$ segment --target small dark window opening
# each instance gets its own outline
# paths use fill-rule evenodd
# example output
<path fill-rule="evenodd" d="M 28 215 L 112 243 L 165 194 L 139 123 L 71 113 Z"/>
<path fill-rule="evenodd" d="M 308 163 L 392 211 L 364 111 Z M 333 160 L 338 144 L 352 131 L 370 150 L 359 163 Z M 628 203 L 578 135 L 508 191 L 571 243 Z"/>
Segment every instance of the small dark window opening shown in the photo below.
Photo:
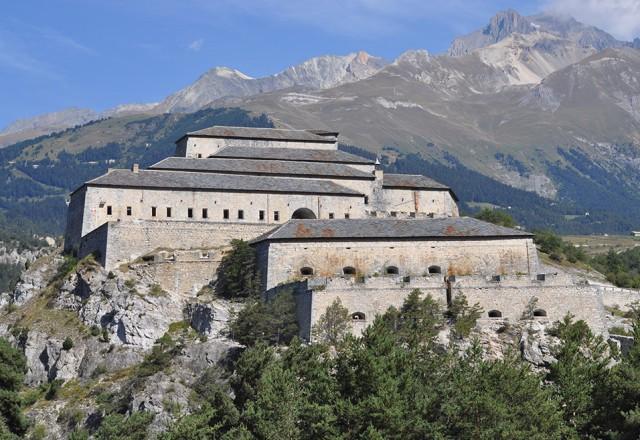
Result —
<path fill-rule="evenodd" d="M 126 214 L 127 216 L 131 216 L 132 214 L 132 209 L 129 205 L 126 209 Z"/>
<path fill-rule="evenodd" d="M 202 158 L 202 154 L 197 154 L 197 158 Z"/>
<path fill-rule="evenodd" d="M 224 209 L 223 212 L 223 219 L 229 219 L 229 211 L 228 209 Z"/>
<path fill-rule="evenodd" d="M 167 207 L 166 210 L 166 215 L 168 218 L 172 217 L 172 209 L 171 207 Z"/>
<path fill-rule="evenodd" d="M 502 313 L 500 311 L 496 310 L 492 310 L 488 312 L 488 317 L 491 318 L 500 318 L 502 317 Z"/>
<path fill-rule="evenodd" d="M 156 207 L 151 207 L 151 215 L 152 217 L 156 217 L 157 215 L 157 211 Z"/>
<path fill-rule="evenodd" d="M 392 275 L 396 275 L 399 274 L 399 269 L 395 266 L 390 266 L 386 267 L 386 274 Z"/>
<path fill-rule="evenodd" d="M 107 215 L 112 215 L 112 206 L 107 206 Z"/>
<path fill-rule="evenodd" d="M 395 211 L 393 211 L 390 213 L 391 217 L 397 217 L 397 212 Z"/>
<path fill-rule="evenodd" d="M 208 217 L 208 210 L 207 208 L 203 208 L 202 211 L 202 217 L 203 219 L 207 219 Z"/>
<path fill-rule="evenodd" d="M 351 317 L 353 321 L 364 321 L 366 318 L 365 314 L 361 312 L 356 312 L 352 314 Z"/>
<path fill-rule="evenodd" d="M 238 219 L 244 219 L 244 211 L 242 210 L 238 210 Z"/>
<path fill-rule="evenodd" d="M 264 221 L 265 219 L 265 212 L 264 210 L 260 210 L 259 213 L 259 219 L 260 221 Z"/>
<path fill-rule="evenodd" d="M 500 282 L 502 279 L 501 275 L 495 275 L 493 276 L 492 277 L 492 281 L 495 282 Z"/>
<path fill-rule="evenodd" d="M 433 265 L 435 266 L 430 266 L 428 269 L 428 273 L 431 274 L 441 274 L 441 268 L 438 266 Z"/>
<path fill-rule="evenodd" d="M 309 267 L 304 267 L 300 269 L 300 274 L 304 276 L 310 276 L 314 274 L 314 272 L 313 268 Z"/>
<path fill-rule="evenodd" d="M 537 274 L 536 278 L 538 282 L 539 281 L 545 281 L 546 279 L 546 274 Z"/>
<path fill-rule="evenodd" d="M 354 267 L 348 266 L 343 268 L 343 274 L 346 275 L 354 275 L 356 274 L 356 270 Z"/>
<path fill-rule="evenodd" d="M 280 216 L 279 215 L 279 211 L 274 211 L 273 215 L 274 217 L 274 221 L 279 221 Z"/>
<path fill-rule="evenodd" d="M 350 214 L 349 213 L 345 213 L 344 216 L 345 219 L 349 219 L 350 218 Z"/>
<path fill-rule="evenodd" d="M 369 198 L 370 197 L 366 196 L 364 198 L 364 204 L 367 205 L 369 204 Z"/>
<path fill-rule="evenodd" d="M 545 317 L 547 316 L 547 312 L 545 310 L 541 309 L 537 309 L 533 311 L 533 316 L 536 317 Z"/>
<path fill-rule="evenodd" d="M 188 210 L 187 214 L 188 218 L 193 218 L 193 208 L 188 208 Z"/>
<path fill-rule="evenodd" d="M 330 219 L 334 219 L 334 213 L 329 213 L 328 218 Z"/>

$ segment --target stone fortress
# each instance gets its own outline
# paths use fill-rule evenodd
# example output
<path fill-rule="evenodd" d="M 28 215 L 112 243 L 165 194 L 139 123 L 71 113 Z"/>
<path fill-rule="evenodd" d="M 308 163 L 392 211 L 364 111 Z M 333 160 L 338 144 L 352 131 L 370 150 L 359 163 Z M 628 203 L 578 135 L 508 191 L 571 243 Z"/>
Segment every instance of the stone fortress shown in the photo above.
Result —
<path fill-rule="evenodd" d="M 294 130 L 216 126 L 183 135 L 177 142 L 176 154 L 145 169 L 113 170 L 82 185 L 71 194 L 65 236 L 65 251 L 82 258 L 93 253 L 108 271 L 124 264 L 144 264 L 147 272 L 164 287 L 189 294 L 213 280 L 222 250 L 233 239 L 248 239 L 257 252 L 262 282 L 267 296 L 289 287 L 294 289 L 302 338 L 310 339 L 312 325 L 337 297 L 352 313 L 354 331 L 361 331 L 374 317 L 392 305 L 399 306 L 413 289 L 417 288 L 446 304 L 461 293 L 484 309 L 483 320 L 518 320 L 528 308 L 534 319 L 559 320 L 568 312 L 589 323 L 594 330 L 606 334 L 605 305 L 626 305 L 638 295 L 602 289 L 540 265 L 532 234 L 459 216 L 456 194 L 449 188 L 424 176 L 384 173 L 376 162 L 338 150 L 338 133 L 320 130 Z"/>

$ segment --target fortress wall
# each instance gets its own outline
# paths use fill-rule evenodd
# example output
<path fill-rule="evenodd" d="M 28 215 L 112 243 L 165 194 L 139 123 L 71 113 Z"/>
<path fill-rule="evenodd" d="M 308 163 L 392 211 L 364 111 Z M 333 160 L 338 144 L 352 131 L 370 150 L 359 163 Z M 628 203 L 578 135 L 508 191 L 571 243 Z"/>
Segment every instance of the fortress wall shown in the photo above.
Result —
<path fill-rule="evenodd" d="M 220 263 L 221 253 L 212 253 L 212 258 L 187 261 L 166 261 L 155 263 L 145 263 L 136 265 L 135 269 L 142 274 L 144 278 L 160 285 L 164 291 L 177 293 L 192 297 L 195 297 L 202 287 L 210 283 L 216 276 L 216 271 Z"/>
<path fill-rule="evenodd" d="M 304 149 L 333 150 L 337 150 L 337 143 L 308 142 L 298 141 L 278 141 L 243 139 L 209 138 L 200 137 L 188 137 L 177 145 L 176 155 L 186 157 L 197 158 L 199 153 L 203 159 L 213 154 L 226 147 L 243 147 L 266 148 L 281 148 Z"/>
<path fill-rule="evenodd" d="M 77 256 L 80 260 L 91 254 L 96 254 L 96 259 L 101 265 L 106 266 L 108 247 L 109 224 L 105 224 L 95 229 L 90 233 L 78 240 L 78 247 Z"/>
<path fill-rule="evenodd" d="M 566 285 L 562 286 L 546 286 L 539 284 L 533 284 L 528 287 L 518 286 L 501 286 L 458 288 L 452 290 L 453 296 L 461 293 L 465 295 L 470 305 L 477 303 L 483 310 L 482 319 L 488 319 L 488 311 L 493 310 L 501 311 L 503 319 L 507 319 L 513 322 L 519 320 L 533 297 L 537 298 L 536 309 L 544 310 L 548 316 L 534 319 L 545 319 L 551 322 L 561 320 L 569 313 L 575 316 L 575 320 L 584 320 L 595 333 L 606 333 L 605 313 L 602 298 L 597 290 L 589 286 Z"/>
<path fill-rule="evenodd" d="M 537 270 L 537 254 L 533 252 L 534 246 L 531 239 L 469 239 L 459 240 L 452 238 L 446 240 L 374 241 L 340 241 L 327 239 L 314 242 L 274 242 L 269 245 L 269 258 L 265 277 L 267 290 L 279 284 L 300 278 L 300 268 L 305 267 L 313 267 L 315 276 L 330 277 L 341 274 L 344 267 L 352 266 L 362 275 L 384 274 L 387 267 L 393 266 L 397 267 L 401 275 L 419 276 L 425 274 L 430 266 L 439 266 L 443 275 L 502 274 L 534 274 Z"/>
<path fill-rule="evenodd" d="M 411 212 L 415 212 L 427 214 L 433 214 L 436 216 L 457 216 L 459 215 L 457 206 L 450 193 L 446 191 L 432 190 L 434 191 L 424 190 L 415 191 L 410 189 L 396 189 L 384 188 L 381 193 L 383 210 L 391 212 L 407 213 Z"/>
<path fill-rule="evenodd" d="M 114 188 L 109 187 L 89 187 L 84 208 L 84 224 L 82 236 L 107 221 L 131 222 L 137 220 L 164 221 L 197 221 L 236 224 L 259 222 L 259 211 L 265 211 L 264 224 L 276 225 L 288 221 L 295 210 L 299 208 L 307 208 L 313 211 L 318 218 L 328 218 L 330 213 L 334 213 L 335 218 L 343 218 L 346 212 L 353 218 L 361 218 L 365 215 L 363 198 L 355 196 L 283 194 L 218 192 L 210 191 L 194 191 L 159 189 Z M 238 210 L 244 210 L 244 220 L 238 220 Z M 223 214 L 225 209 L 229 210 L 230 218 L 224 221 Z M 188 218 L 188 208 L 193 208 L 193 219 Z M 132 207 L 132 216 L 126 216 L 128 206 Z M 112 206 L 112 216 L 107 215 L 107 206 Z M 203 219 L 203 208 L 207 209 L 208 219 Z M 171 207 L 171 218 L 167 217 L 167 207 Z M 156 217 L 152 217 L 152 208 L 156 206 Z M 273 220 L 276 210 L 279 214 L 279 220 Z"/>
<path fill-rule="evenodd" d="M 86 189 L 88 188 L 84 187 L 77 191 L 71 196 L 69 205 L 67 209 L 67 215 L 64 242 L 64 252 L 77 252 L 80 245 L 80 238 L 82 235 L 84 216 Z"/>
<path fill-rule="evenodd" d="M 83 256 L 88 255 L 96 249 L 104 255 L 102 263 L 106 269 L 110 269 L 123 263 L 132 261 L 141 256 L 160 248 L 171 249 L 210 249 L 225 246 L 231 239 L 241 239 L 248 240 L 266 232 L 270 229 L 271 225 L 250 223 L 244 224 L 231 223 L 158 221 L 140 221 L 136 222 L 110 222 L 82 238 L 87 243 L 81 248 Z"/>
<path fill-rule="evenodd" d="M 576 320 L 583 319 L 595 333 L 606 333 L 605 311 L 599 291 L 591 286 L 565 285 L 548 285 L 533 282 L 522 276 L 515 282 L 508 285 L 487 281 L 484 284 L 477 282 L 453 285 L 452 297 L 461 294 L 465 295 L 469 305 L 477 304 L 483 309 L 479 324 L 487 323 L 496 318 L 488 318 L 489 310 L 499 310 L 502 314 L 502 318 L 512 322 L 519 321 L 532 298 L 538 298 L 536 308 L 544 310 L 548 316 L 532 318 L 537 320 L 556 321 L 561 320 L 569 313 L 573 314 Z M 410 283 L 402 283 L 400 278 L 386 278 L 366 278 L 364 283 L 357 283 L 352 280 L 331 279 L 324 283 L 310 283 L 309 290 L 299 296 L 312 303 L 310 317 L 301 327 L 301 336 L 306 338 L 313 325 L 333 302 L 336 298 L 340 298 L 341 302 L 351 313 L 362 312 L 367 317 L 364 322 L 352 321 L 354 333 L 358 334 L 368 325 L 372 323 L 376 315 L 382 314 L 391 306 L 400 307 L 411 291 L 417 288 L 424 294 L 429 294 L 445 308 L 447 299 L 446 284 L 436 277 L 412 278 Z M 300 314 L 299 319 L 308 319 Z"/>
<path fill-rule="evenodd" d="M 598 286 L 597 289 L 601 292 L 604 306 L 607 307 L 618 307 L 623 311 L 627 311 L 630 309 L 630 305 L 636 302 L 640 302 L 640 290 L 635 290 L 603 286 Z"/>

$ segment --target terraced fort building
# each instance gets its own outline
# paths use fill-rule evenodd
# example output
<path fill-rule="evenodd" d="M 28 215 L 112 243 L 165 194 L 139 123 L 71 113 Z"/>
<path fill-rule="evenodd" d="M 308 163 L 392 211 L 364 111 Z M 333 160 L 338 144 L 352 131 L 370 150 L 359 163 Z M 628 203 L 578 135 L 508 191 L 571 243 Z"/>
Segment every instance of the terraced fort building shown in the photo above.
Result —
<path fill-rule="evenodd" d="M 337 149 L 337 133 L 317 130 L 297 130 L 227 127 L 216 126 L 187 134 L 178 140 L 175 156 L 167 158 L 146 169 L 134 165 L 131 170 L 116 169 L 86 183 L 71 194 L 65 238 L 65 250 L 81 257 L 96 251 L 105 267 L 111 267 L 136 258 L 158 248 L 208 248 L 222 245 L 234 238 L 251 239 L 291 219 L 342 219 L 427 217 L 431 218 L 458 217 L 456 197 L 451 189 L 424 176 L 386 174 L 372 161 Z"/>
<path fill-rule="evenodd" d="M 145 169 L 113 170 L 75 189 L 70 198 L 64 250 L 81 258 L 93 253 L 108 271 L 124 264 L 141 271 L 164 289 L 195 296 L 202 286 L 213 281 L 223 252 L 231 239 L 246 239 L 256 249 L 264 293 L 267 298 L 284 290 L 294 292 L 301 337 L 311 341 L 313 325 L 337 298 L 351 311 L 353 332 L 361 331 L 390 306 L 399 307 L 413 289 L 419 289 L 447 306 L 456 295 L 464 294 L 470 303 L 478 303 L 483 311 L 482 321 L 527 319 L 558 320 L 570 313 L 587 322 L 597 333 L 606 333 L 606 306 L 623 306 L 638 298 L 637 293 L 612 292 L 540 264 L 532 234 L 459 216 L 455 193 L 449 188 L 422 175 L 385 174 L 375 162 L 337 149 L 337 132 L 228 127 L 214 127 L 187 134 L 177 141 L 176 154 Z"/>

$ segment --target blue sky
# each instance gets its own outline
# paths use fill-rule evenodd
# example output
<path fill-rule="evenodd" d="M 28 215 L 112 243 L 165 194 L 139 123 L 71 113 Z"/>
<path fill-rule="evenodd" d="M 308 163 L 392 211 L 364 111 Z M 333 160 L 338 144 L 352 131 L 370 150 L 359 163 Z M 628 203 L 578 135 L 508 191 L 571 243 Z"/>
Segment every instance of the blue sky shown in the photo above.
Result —
<path fill-rule="evenodd" d="M 156 101 L 191 82 L 209 68 L 221 65 L 234 67 L 251 76 L 269 75 L 311 57 L 324 54 L 344 54 L 359 50 L 392 59 L 407 49 L 423 48 L 435 53 L 444 51 L 453 38 L 484 25 L 495 12 L 511 7 L 524 14 L 537 12 L 550 3 L 538 0 L 198 0 L 22 0 L 4 2 L 0 18 L 0 128 L 16 119 L 73 106 L 102 110 L 123 103 Z M 580 0 L 626 4 L 632 8 L 639 5 L 640 0 Z M 565 6 L 574 0 L 548 0 Z"/>

